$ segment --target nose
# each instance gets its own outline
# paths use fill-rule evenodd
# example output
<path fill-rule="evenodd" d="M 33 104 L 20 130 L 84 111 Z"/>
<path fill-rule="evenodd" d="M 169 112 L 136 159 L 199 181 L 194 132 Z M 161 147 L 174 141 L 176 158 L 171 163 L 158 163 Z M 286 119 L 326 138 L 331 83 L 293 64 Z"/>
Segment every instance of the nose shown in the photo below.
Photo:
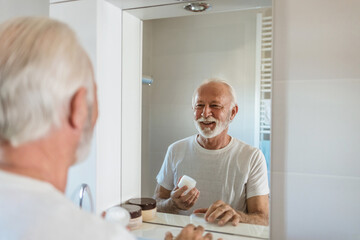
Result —
<path fill-rule="evenodd" d="M 206 118 L 210 116 L 211 116 L 212 112 L 211 114 L 211 110 L 209 106 L 207 105 L 205 105 L 201 114 L 202 117 Z"/>

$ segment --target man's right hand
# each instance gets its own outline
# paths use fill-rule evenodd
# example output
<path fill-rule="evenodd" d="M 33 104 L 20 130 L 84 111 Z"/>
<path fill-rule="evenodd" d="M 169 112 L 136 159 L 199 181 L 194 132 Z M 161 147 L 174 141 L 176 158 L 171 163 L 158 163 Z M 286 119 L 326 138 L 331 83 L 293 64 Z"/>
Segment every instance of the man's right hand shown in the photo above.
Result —
<path fill-rule="evenodd" d="M 212 234 L 210 233 L 206 233 L 203 237 L 204 229 L 202 226 L 195 227 L 194 225 L 190 224 L 186 226 L 185 226 L 179 234 L 175 239 L 178 240 L 202 240 L 212 240 Z M 165 236 L 165 240 L 172 240 L 174 239 L 173 235 L 169 232 L 167 232 Z"/>
<path fill-rule="evenodd" d="M 191 189 L 187 194 L 184 194 L 184 192 L 189 188 L 186 186 L 184 186 L 181 188 L 176 187 L 171 193 L 171 198 L 175 206 L 179 209 L 183 210 L 187 210 L 194 206 L 194 205 L 198 199 L 200 194 L 199 190 L 196 188 Z"/>

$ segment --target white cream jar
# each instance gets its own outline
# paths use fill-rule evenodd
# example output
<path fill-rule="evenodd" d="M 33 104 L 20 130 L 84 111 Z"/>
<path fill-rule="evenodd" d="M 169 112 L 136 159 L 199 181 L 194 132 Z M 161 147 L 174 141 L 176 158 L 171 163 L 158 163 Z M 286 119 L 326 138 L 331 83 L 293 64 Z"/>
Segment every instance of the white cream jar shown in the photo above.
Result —
<path fill-rule="evenodd" d="M 179 184 L 178 182 L 178 187 L 180 188 L 184 186 L 187 186 L 188 188 L 184 193 L 186 194 L 192 189 L 196 186 L 196 181 L 192 178 L 186 175 L 183 175 L 181 178 Z"/>

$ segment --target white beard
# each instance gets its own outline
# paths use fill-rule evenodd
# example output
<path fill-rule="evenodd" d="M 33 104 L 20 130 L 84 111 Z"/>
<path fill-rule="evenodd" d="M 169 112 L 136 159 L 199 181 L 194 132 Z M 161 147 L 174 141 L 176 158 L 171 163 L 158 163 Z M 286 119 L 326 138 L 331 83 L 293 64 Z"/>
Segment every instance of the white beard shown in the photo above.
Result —
<path fill-rule="evenodd" d="M 226 122 L 221 122 L 213 117 L 210 117 L 206 118 L 202 117 L 196 120 L 194 118 L 194 123 L 196 128 L 200 135 L 204 137 L 205 138 L 212 138 L 217 136 L 222 132 L 229 126 L 230 120 L 224 121 Z M 212 131 L 210 128 L 201 128 L 201 122 L 215 122 L 215 127 Z"/>

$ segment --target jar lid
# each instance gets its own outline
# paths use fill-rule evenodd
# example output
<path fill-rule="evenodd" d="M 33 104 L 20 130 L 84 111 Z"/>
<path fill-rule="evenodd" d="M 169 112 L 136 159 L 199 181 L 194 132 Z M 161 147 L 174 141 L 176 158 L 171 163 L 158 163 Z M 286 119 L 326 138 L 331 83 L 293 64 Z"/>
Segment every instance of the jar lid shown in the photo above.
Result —
<path fill-rule="evenodd" d="M 142 216 L 142 212 L 140 211 L 142 211 L 141 207 L 137 206 L 138 205 L 124 204 L 119 205 L 123 208 L 125 208 L 129 213 L 132 219 L 135 218 Z"/>
<path fill-rule="evenodd" d="M 141 207 L 142 210 L 150 210 L 156 208 L 156 200 L 152 198 L 135 198 L 131 199 L 126 203 L 136 205 Z"/>

